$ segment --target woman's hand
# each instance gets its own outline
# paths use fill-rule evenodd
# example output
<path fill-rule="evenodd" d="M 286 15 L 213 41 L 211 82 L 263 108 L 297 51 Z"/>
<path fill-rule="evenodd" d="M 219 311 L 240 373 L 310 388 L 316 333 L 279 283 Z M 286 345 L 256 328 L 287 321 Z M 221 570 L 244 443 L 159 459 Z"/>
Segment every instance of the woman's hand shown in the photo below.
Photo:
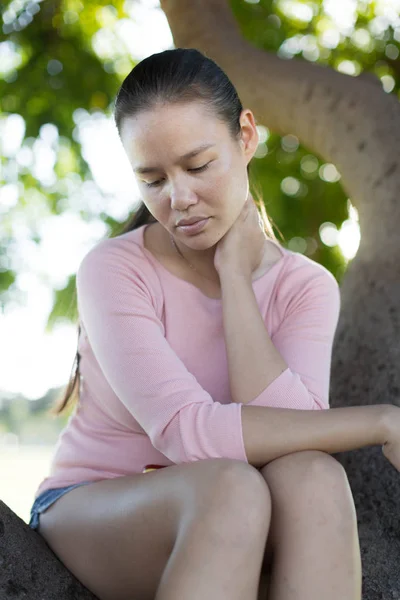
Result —
<path fill-rule="evenodd" d="M 222 271 L 230 270 L 250 278 L 253 272 L 258 268 L 262 261 L 265 249 L 266 234 L 264 233 L 262 220 L 255 203 L 249 194 L 241 212 L 232 226 L 217 244 L 214 260 L 214 264 L 217 271 L 221 276 Z"/>
<path fill-rule="evenodd" d="M 384 437 L 384 441 L 382 449 L 384 455 L 400 473 L 400 408 L 394 405 L 388 405 L 387 411 L 384 420 L 384 428 L 385 432 Z"/>

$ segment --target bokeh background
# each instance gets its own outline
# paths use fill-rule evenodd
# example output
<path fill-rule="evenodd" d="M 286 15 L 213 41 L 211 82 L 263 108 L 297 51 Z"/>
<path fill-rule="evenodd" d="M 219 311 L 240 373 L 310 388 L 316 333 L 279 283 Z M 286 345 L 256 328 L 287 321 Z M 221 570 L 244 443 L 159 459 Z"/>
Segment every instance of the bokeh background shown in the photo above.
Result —
<path fill-rule="evenodd" d="M 113 102 L 121 82 L 136 63 L 151 54 L 174 47 L 170 29 L 157 0 L 96 1 L 84 0 L 3 0 L 0 15 L 0 498 L 27 523 L 36 488 L 47 474 L 58 435 L 68 422 L 70 411 L 57 418 L 48 415 L 48 410 L 69 380 L 77 346 L 75 275 L 82 258 L 96 243 L 120 227 L 137 208 L 140 197 L 128 160 L 124 153 L 112 117 Z M 385 93 L 400 95 L 400 0 L 233 0 L 229 1 L 244 36 L 256 46 L 289 61 L 295 58 L 316 62 L 352 76 L 368 74 L 379 79 Z M 302 146 L 291 132 L 281 137 L 262 123 L 257 123 L 261 140 L 252 167 L 278 238 L 285 247 L 304 254 L 327 267 L 340 282 L 359 245 L 360 233 L 357 210 L 343 192 L 339 170 Z"/>

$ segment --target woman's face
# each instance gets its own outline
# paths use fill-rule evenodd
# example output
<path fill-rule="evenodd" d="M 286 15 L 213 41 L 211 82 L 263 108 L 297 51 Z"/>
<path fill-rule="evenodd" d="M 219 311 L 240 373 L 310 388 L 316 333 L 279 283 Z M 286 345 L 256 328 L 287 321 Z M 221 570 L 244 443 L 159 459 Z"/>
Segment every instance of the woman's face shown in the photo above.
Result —
<path fill-rule="evenodd" d="M 201 102 L 190 102 L 183 104 L 171 104 L 161 105 L 125 119 L 122 124 L 121 139 L 135 174 L 143 201 L 150 212 L 161 225 L 178 240 L 194 250 L 209 248 L 217 243 L 227 232 L 239 215 L 249 194 L 247 166 L 257 147 L 258 135 L 252 112 L 247 109 L 242 111 L 240 122 L 242 127 L 240 140 L 234 141 L 229 132 L 227 125 L 208 113 Z M 210 217 L 205 227 L 195 235 L 188 235 L 176 226 L 180 218 Z M 198 150 L 202 146 L 207 146 L 192 156 L 184 158 L 185 154 Z"/>

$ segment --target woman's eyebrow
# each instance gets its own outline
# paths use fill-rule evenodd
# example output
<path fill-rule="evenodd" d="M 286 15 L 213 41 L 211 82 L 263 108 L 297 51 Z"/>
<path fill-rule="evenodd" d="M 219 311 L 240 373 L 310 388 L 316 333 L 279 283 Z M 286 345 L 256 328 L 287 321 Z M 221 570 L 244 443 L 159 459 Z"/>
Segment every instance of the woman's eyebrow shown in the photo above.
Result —
<path fill-rule="evenodd" d="M 217 144 L 204 144 L 189 152 L 180 157 L 179 157 L 178 161 L 188 159 L 193 157 L 211 147 Z M 141 174 L 148 173 L 156 171 L 161 170 L 161 167 L 155 166 L 147 167 L 139 166 L 134 167 L 134 171 Z"/>

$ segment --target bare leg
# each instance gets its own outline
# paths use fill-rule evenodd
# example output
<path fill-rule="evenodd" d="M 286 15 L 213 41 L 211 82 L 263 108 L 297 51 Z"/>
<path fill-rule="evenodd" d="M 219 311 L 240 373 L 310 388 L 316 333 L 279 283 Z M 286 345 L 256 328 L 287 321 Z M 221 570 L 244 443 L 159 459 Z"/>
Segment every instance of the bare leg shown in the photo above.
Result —
<path fill-rule="evenodd" d="M 40 516 L 40 534 L 56 555 L 73 574 L 101 600 L 251 600 L 255 600 L 271 518 L 271 497 L 269 487 L 255 468 L 238 460 L 219 458 L 171 466 L 145 475 L 139 474 L 98 481 L 73 489 L 60 498 Z"/>
<path fill-rule="evenodd" d="M 339 471 L 337 476 L 329 479 L 322 477 L 317 485 L 304 486 L 296 499 L 291 505 L 275 507 L 273 499 L 271 531 L 275 528 L 274 535 L 276 542 L 269 586 L 268 600 L 361 600 L 362 570 L 356 514 L 350 499 L 351 495 L 346 483 L 341 481 Z"/>
<path fill-rule="evenodd" d="M 226 497 L 220 506 L 207 506 L 202 515 L 198 514 L 182 525 L 173 550 L 163 574 L 155 600 L 205 600 L 256 600 L 265 545 L 269 530 L 271 513 L 271 501 L 268 488 L 261 478 L 247 489 L 246 499 L 238 489 L 237 500 L 232 504 L 232 498 Z"/>

